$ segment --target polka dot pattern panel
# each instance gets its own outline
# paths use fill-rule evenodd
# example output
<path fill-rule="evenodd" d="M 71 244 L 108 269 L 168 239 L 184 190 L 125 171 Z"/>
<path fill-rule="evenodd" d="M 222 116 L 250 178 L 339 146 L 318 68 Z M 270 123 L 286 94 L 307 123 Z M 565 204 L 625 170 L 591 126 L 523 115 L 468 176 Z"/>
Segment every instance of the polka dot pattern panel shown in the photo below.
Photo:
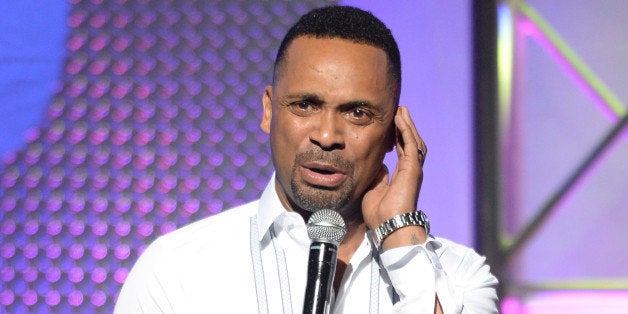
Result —
<path fill-rule="evenodd" d="M 290 2 L 286 1 L 73 0 L 68 23 L 71 30 L 67 43 L 67 58 L 54 98 L 40 127 L 29 133 L 26 147 L 5 159 L 0 181 L 0 310 L 12 313 L 111 312 L 120 288 L 132 266 L 145 247 L 157 237 L 181 226 L 257 198 L 272 173 L 268 136 L 259 130 L 262 91 L 271 80 L 274 55 L 285 30 L 302 14 L 329 1 Z"/>

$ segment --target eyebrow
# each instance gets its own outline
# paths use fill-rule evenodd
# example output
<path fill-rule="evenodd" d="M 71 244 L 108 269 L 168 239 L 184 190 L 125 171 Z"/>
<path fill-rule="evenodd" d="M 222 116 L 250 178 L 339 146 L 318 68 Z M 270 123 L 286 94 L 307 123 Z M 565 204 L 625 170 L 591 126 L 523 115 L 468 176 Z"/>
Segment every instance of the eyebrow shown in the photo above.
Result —
<path fill-rule="evenodd" d="M 292 93 L 294 94 L 289 94 L 284 98 L 291 99 L 302 99 L 309 100 L 321 103 L 323 102 L 320 96 L 314 93 Z"/>
<path fill-rule="evenodd" d="M 361 107 L 379 111 L 380 109 L 371 102 L 366 100 L 362 100 L 358 99 L 359 100 L 354 100 L 343 103 L 338 106 L 341 109 L 347 109 Z M 325 103 L 319 95 L 314 93 L 305 92 L 303 93 L 297 93 L 289 94 L 285 97 L 288 99 L 302 99 L 311 101 L 317 103 Z"/>
<path fill-rule="evenodd" d="M 365 100 L 353 100 L 355 101 L 351 101 L 344 103 L 340 104 L 339 107 L 342 111 L 343 110 L 355 108 L 361 107 L 359 108 L 364 108 L 375 111 L 380 111 L 380 107 L 376 106 L 370 102 Z"/>

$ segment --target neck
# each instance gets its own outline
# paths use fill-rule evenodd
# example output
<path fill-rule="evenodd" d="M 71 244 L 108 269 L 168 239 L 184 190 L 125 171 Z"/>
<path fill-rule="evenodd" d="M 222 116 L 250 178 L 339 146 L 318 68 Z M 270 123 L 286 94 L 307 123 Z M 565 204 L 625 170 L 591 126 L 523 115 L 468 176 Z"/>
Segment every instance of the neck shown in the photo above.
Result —
<path fill-rule="evenodd" d="M 360 214 L 358 219 L 347 219 L 346 224 L 347 232 L 343 241 L 339 246 L 338 251 L 338 259 L 348 264 L 354 252 L 355 252 L 362 242 L 367 229 L 366 225 Z"/>
<path fill-rule="evenodd" d="M 337 294 L 343 278 L 346 269 L 352 257 L 364 239 L 364 235 L 367 229 L 366 225 L 360 216 L 360 220 L 349 220 L 346 222 L 347 232 L 343 241 L 338 247 L 338 251 L 336 271 L 333 284 L 334 289 Z"/>

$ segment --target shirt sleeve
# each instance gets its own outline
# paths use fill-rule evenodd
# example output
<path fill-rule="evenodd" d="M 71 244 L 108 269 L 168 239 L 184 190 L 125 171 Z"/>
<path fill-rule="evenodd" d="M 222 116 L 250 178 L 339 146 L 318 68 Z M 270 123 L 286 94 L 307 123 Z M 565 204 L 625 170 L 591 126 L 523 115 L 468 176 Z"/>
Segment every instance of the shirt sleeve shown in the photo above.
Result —
<path fill-rule="evenodd" d="M 114 310 L 114 314 L 139 313 L 173 313 L 174 311 L 166 291 L 167 284 L 163 282 L 164 276 L 159 276 L 157 264 L 161 259 L 162 251 L 157 240 L 144 251 L 132 269 L 125 281 L 118 297 Z"/>
<path fill-rule="evenodd" d="M 485 262 L 485 258 L 479 255 L 471 249 L 460 245 L 450 245 L 443 247 L 438 240 L 430 239 L 426 244 L 402 247 L 385 251 L 381 256 L 382 263 L 388 274 L 395 291 L 399 297 L 399 301 L 394 306 L 394 313 L 434 313 L 435 301 L 437 297 L 445 314 L 456 313 L 498 313 L 496 288 L 498 281 L 490 272 L 490 268 Z"/>

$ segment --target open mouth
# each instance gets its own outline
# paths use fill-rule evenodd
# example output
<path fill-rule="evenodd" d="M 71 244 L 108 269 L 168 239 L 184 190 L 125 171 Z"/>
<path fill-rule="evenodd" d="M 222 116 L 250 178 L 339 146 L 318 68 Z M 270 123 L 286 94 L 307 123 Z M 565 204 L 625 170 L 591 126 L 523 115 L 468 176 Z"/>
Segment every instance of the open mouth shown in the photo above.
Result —
<path fill-rule="evenodd" d="M 330 188 L 335 187 L 341 184 L 345 180 L 346 175 L 339 170 L 327 165 L 317 164 L 312 163 L 301 166 L 303 180 L 312 186 L 318 186 L 326 188 Z"/>
<path fill-rule="evenodd" d="M 326 175 L 330 175 L 336 173 L 335 171 L 323 169 L 313 168 L 307 168 L 310 170 L 314 172 Z"/>

